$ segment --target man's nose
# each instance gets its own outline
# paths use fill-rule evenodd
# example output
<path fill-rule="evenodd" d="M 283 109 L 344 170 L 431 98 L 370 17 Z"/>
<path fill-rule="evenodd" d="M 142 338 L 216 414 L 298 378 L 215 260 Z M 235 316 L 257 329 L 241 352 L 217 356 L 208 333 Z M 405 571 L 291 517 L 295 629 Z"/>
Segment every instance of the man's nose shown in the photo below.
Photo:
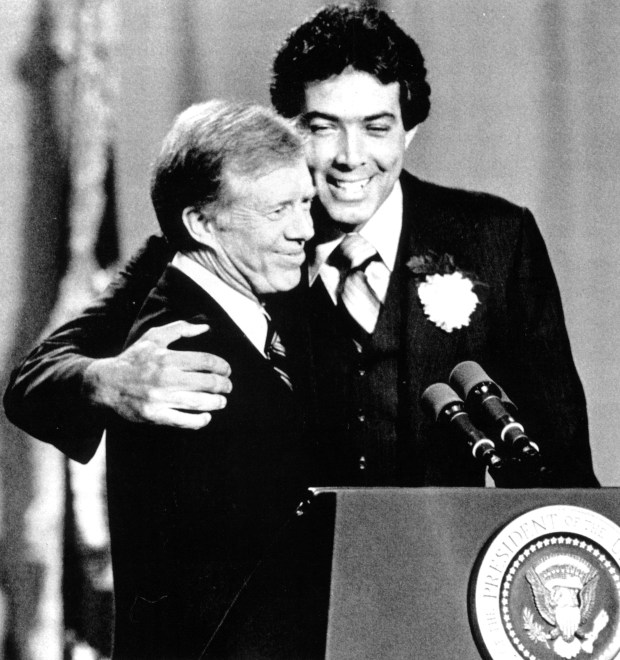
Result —
<path fill-rule="evenodd" d="M 359 130 L 355 129 L 347 129 L 342 131 L 339 136 L 337 153 L 336 158 L 336 162 L 340 165 L 353 169 L 362 165 L 365 163 L 365 144 L 363 136 Z"/>
<path fill-rule="evenodd" d="M 314 228 L 312 219 L 307 204 L 299 204 L 295 206 L 287 237 L 292 240 L 300 240 L 309 241 L 314 235 Z"/>

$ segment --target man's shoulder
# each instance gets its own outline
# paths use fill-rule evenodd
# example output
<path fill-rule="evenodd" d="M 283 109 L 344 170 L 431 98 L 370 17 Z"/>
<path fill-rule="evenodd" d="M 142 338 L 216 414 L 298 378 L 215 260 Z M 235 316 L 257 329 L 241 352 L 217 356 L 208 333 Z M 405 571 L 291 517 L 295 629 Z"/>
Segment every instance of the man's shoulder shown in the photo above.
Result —
<path fill-rule="evenodd" d="M 185 321 L 199 323 L 209 323 L 223 315 L 221 310 L 215 301 L 190 278 L 172 265 L 168 264 L 158 281 L 148 294 L 138 314 L 129 334 L 126 345 L 133 343 L 150 328 L 159 326 L 176 321 Z"/>
<path fill-rule="evenodd" d="M 487 192 L 450 187 L 421 179 L 403 170 L 400 180 L 403 191 L 405 209 L 413 207 L 422 206 L 435 210 L 443 216 L 460 217 L 468 217 L 521 218 L 527 212 L 525 208 L 497 195 Z"/>
<path fill-rule="evenodd" d="M 166 265 L 171 259 L 174 254 L 174 251 L 166 239 L 160 234 L 151 234 L 144 242 L 133 255 L 129 261 L 125 266 L 124 271 L 128 274 L 134 275 L 138 277 L 145 277 L 149 278 L 158 277 L 163 271 Z"/>

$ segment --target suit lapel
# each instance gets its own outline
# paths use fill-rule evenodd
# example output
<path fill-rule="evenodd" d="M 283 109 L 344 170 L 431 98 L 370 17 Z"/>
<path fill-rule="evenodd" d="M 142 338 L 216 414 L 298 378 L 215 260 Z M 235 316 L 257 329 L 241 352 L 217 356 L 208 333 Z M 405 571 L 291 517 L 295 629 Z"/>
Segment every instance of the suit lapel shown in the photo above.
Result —
<path fill-rule="evenodd" d="M 401 179 L 403 190 L 403 229 L 399 246 L 396 281 L 399 285 L 390 304 L 399 304 L 401 311 L 401 342 L 404 349 L 401 353 L 404 361 L 401 382 L 407 381 L 406 401 L 416 409 L 422 392 L 429 385 L 438 381 L 446 381 L 458 353 L 460 337 L 458 332 L 449 333 L 442 330 L 426 317 L 418 295 L 419 278 L 415 277 L 407 264 L 412 256 L 427 254 L 431 251 L 441 254 L 446 250 L 446 233 L 448 224 L 440 206 L 431 198 L 424 184 L 404 171 Z M 401 297 L 396 300 L 397 293 Z"/>
<path fill-rule="evenodd" d="M 429 233 L 427 229 L 435 224 L 437 209 L 429 205 L 422 190 L 423 186 L 417 179 L 404 172 L 401 178 L 403 194 L 403 221 L 394 270 L 392 274 L 380 322 L 386 328 L 391 328 L 394 333 L 398 327 L 404 332 L 403 336 L 415 340 L 424 329 L 428 321 L 425 316 L 417 294 L 417 281 L 408 268 L 407 263 L 411 257 L 431 249 L 425 238 Z"/>

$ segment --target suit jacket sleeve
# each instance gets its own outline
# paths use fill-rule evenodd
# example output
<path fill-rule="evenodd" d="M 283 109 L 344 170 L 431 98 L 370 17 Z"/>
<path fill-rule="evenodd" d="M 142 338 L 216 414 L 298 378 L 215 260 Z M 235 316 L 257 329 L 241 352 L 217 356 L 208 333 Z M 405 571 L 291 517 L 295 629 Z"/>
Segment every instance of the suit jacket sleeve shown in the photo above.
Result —
<path fill-rule="evenodd" d="M 598 485 L 593 469 L 589 441 L 585 395 L 575 366 L 566 329 L 560 294 L 544 242 L 531 213 L 525 210 L 513 266 L 507 285 L 509 336 L 513 359 L 509 361 L 510 370 L 503 374 L 501 383 L 519 406 L 519 417 L 532 437 L 537 440 L 555 467 L 554 482 L 559 486 L 578 486 L 589 487 Z"/>
<path fill-rule="evenodd" d="M 4 399 L 5 410 L 9 420 L 34 437 L 54 445 L 71 458 L 84 463 L 94 456 L 104 428 L 104 412 L 91 404 L 83 391 L 83 373 L 94 359 L 117 355 L 122 349 L 129 331 L 144 300 L 159 278 L 171 256 L 170 248 L 161 236 L 151 236 L 142 248 L 116 277 L 104 294 L 76 318 L 59 328 L 37 346 L 12 373 Z"/>

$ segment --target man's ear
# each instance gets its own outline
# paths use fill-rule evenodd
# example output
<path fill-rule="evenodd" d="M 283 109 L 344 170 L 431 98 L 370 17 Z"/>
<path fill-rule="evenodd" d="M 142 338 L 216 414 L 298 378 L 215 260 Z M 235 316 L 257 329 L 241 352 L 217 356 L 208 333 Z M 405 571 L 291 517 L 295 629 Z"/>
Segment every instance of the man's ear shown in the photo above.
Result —
<path fill-rule="evenodd" d="M 405 133 L 405 149 L 407 149 L 411 143 L 414 137 L 417 132 L 419 125 L 419 124 Z"/>
<path fill-rule="evenodd" d="M 193 240 L 202 245 L 209 246 L 212 244 L 212 220 L 201 210 L 196 207 L 186 207 L 182 212 L 182 221 L 188 233 Z"/>

